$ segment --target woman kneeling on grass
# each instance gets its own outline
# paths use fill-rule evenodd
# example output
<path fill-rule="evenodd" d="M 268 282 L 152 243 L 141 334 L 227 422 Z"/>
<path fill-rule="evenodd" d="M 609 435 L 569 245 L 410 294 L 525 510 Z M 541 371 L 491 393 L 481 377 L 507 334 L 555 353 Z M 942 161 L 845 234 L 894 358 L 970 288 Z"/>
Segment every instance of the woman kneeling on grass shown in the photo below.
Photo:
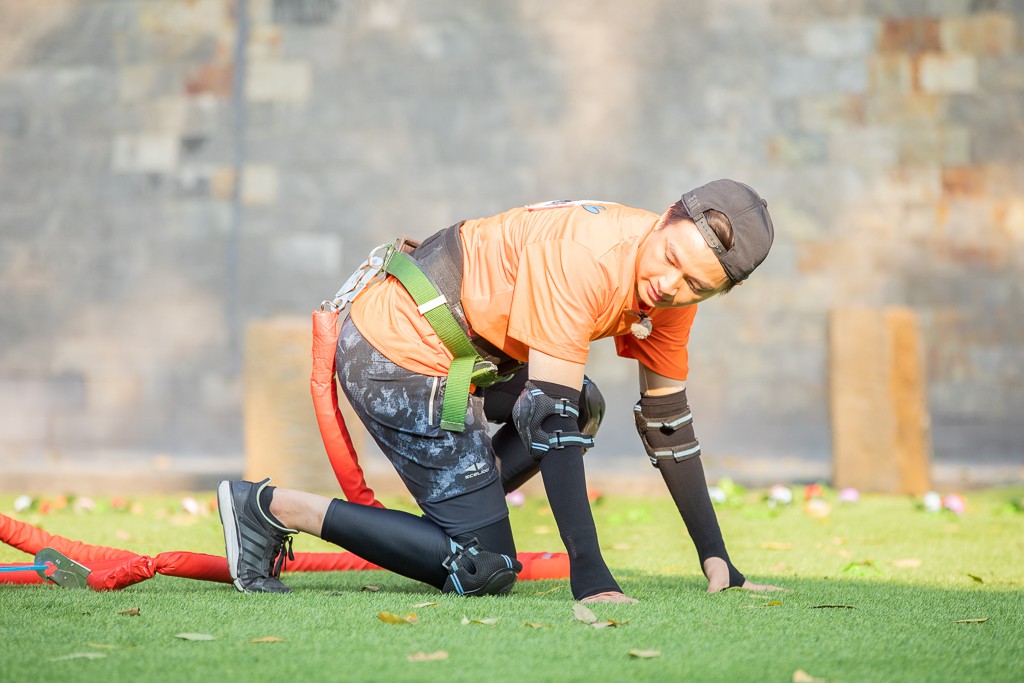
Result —
<path fill-rule="evenodd" d="M 218 493 L 231 575 L 239 591 L 287 592 L 279 577 L 291 534 L 301 531 L 321 537 L 389 570 L 447 591 L 467 595 L 502 594 L 512 589 L 520 569 L 504 496 L 540 471 L 553 515 L 570 559 L 570 582 L 575 599 L 590 602 L 636 602 L 622 592 L 602 557 L 587 494 L 583 460 L 604 413 L 604 400 L 583 371 L 591 340 L 614 336 L 618 355 L 638 361 L 641 398 L 634 408 L 637 429 L 652 464 L 659 469 L 696 547 L 710 593 L 727 587 L 774 588 L 750 583 L 730 562 L 708 492 L 685 390 L 688 368 L 687 341 L 698 303 L 743 282 L 768 254 L 774 232 L 765 202 L 750 186 L 720 179 L 687 193 L 662 215 L 618 204 L 593 201 L 557 201 L 517 208 L 492 217 L 465 221 L 435 234 L 407 255 L 401 250 L 389 251 L 385 277 L 361 291 L 342 327 L 337 350 L 338 378 L 349 401 L 423 510 L 423 517 L 270 486 L 264 482 L 221 482 Z M 502 425 L 491 437 L 488 422 Z"/>

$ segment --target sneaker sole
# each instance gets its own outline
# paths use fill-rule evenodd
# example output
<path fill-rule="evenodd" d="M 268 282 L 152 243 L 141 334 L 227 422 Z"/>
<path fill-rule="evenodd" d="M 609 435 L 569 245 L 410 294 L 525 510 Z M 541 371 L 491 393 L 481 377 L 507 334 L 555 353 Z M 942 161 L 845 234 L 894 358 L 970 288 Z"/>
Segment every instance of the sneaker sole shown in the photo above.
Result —
<path fill-rule="evenodd" d="M 224 533 L 226 554 L 230 576 L 233 584 L 238 591 L 245 592 L 238 582 L 237 566 L 240 550 L 237 526 L 235 522 L 233 499 L 231 492 L 230 481 L 221 481 L 218 487 L 218 510 Z M 225 511 L 229 512 L 225 516 Z"/>

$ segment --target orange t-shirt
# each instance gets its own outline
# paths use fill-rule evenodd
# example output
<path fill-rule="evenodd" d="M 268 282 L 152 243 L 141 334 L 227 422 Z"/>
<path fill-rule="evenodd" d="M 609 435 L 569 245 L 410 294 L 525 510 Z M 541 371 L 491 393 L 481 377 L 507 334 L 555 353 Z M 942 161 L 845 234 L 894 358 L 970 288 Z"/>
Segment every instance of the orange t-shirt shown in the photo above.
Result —
<path fill-rule="evenodd" d="M 461 228 L 463 252 L 462 305 L 474 331 L 513 358 L 526 362 L 530 348 L 571 362 L 585 363 L 591 341 L 614 336 L 618 355 L 636 359 L 652 371 L 684 381 L 688 371 L 687 341 L 697 306 L 648 311 L 653 325 L 652 335 L 641 341 L 629 333 L 639 305 L 635 289 L 636 258 L 641 241 L 653 230 L 659 218 L 658 214 L 613 203 L 581 201 L 577 202 L 550 202 L 513 209 L 492 217 L 466 221 Z M 387 358 L 408 370 L 432 376 L 446 376 L 452 356 L 397 279 L 390 277 L 365 289 L 352 304 L 351 317 L 362 335 Z"/>

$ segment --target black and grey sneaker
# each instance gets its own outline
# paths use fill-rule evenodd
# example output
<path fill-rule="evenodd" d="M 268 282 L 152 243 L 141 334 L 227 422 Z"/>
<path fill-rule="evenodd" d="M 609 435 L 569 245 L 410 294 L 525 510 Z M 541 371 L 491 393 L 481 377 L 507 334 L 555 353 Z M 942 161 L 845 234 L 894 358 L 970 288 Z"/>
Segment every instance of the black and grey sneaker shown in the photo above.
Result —
<path fill-rule="evenodd" d="M 243 592 L 262 592 L 283 593 L 292 590 L 279 580 L 286 558 L 295 560 L 291 548 L 291 534 L 296 534 L 296 530 L 286 528 L 272 521 L 259 505 L 259 493 L 271 482 L 268 478 L 258 483 L 239 481 L 221 481 L 218 487 L 218 505 L 224 532 L 226 552 L 231 577 L 236 588 Z"/>
<path fill-rule="evenodd" d="M 441 564 L 450 572 L 442 589 L 443 593 L 455 593 L 468 596 L 491 595 L 499 595 L 508 593 L 517 581 L 518 572 L 522 570 L 522 564 L 506 555 L 482 550 L 474 538 L 464 546 L 455 546 L 452 553 Z"/>

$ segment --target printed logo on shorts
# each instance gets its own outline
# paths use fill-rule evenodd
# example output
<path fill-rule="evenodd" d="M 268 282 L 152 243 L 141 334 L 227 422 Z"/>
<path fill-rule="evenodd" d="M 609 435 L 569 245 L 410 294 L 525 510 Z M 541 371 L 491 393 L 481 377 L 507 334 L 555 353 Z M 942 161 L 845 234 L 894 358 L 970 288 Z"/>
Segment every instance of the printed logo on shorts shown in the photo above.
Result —
<path fill-rule="evenodd" d="M 473 463 L 467 467 L 464 473 L 464 477 L 467 479 L 483 475 L 490 471 L 490 465 L 483 463 Z"/>

